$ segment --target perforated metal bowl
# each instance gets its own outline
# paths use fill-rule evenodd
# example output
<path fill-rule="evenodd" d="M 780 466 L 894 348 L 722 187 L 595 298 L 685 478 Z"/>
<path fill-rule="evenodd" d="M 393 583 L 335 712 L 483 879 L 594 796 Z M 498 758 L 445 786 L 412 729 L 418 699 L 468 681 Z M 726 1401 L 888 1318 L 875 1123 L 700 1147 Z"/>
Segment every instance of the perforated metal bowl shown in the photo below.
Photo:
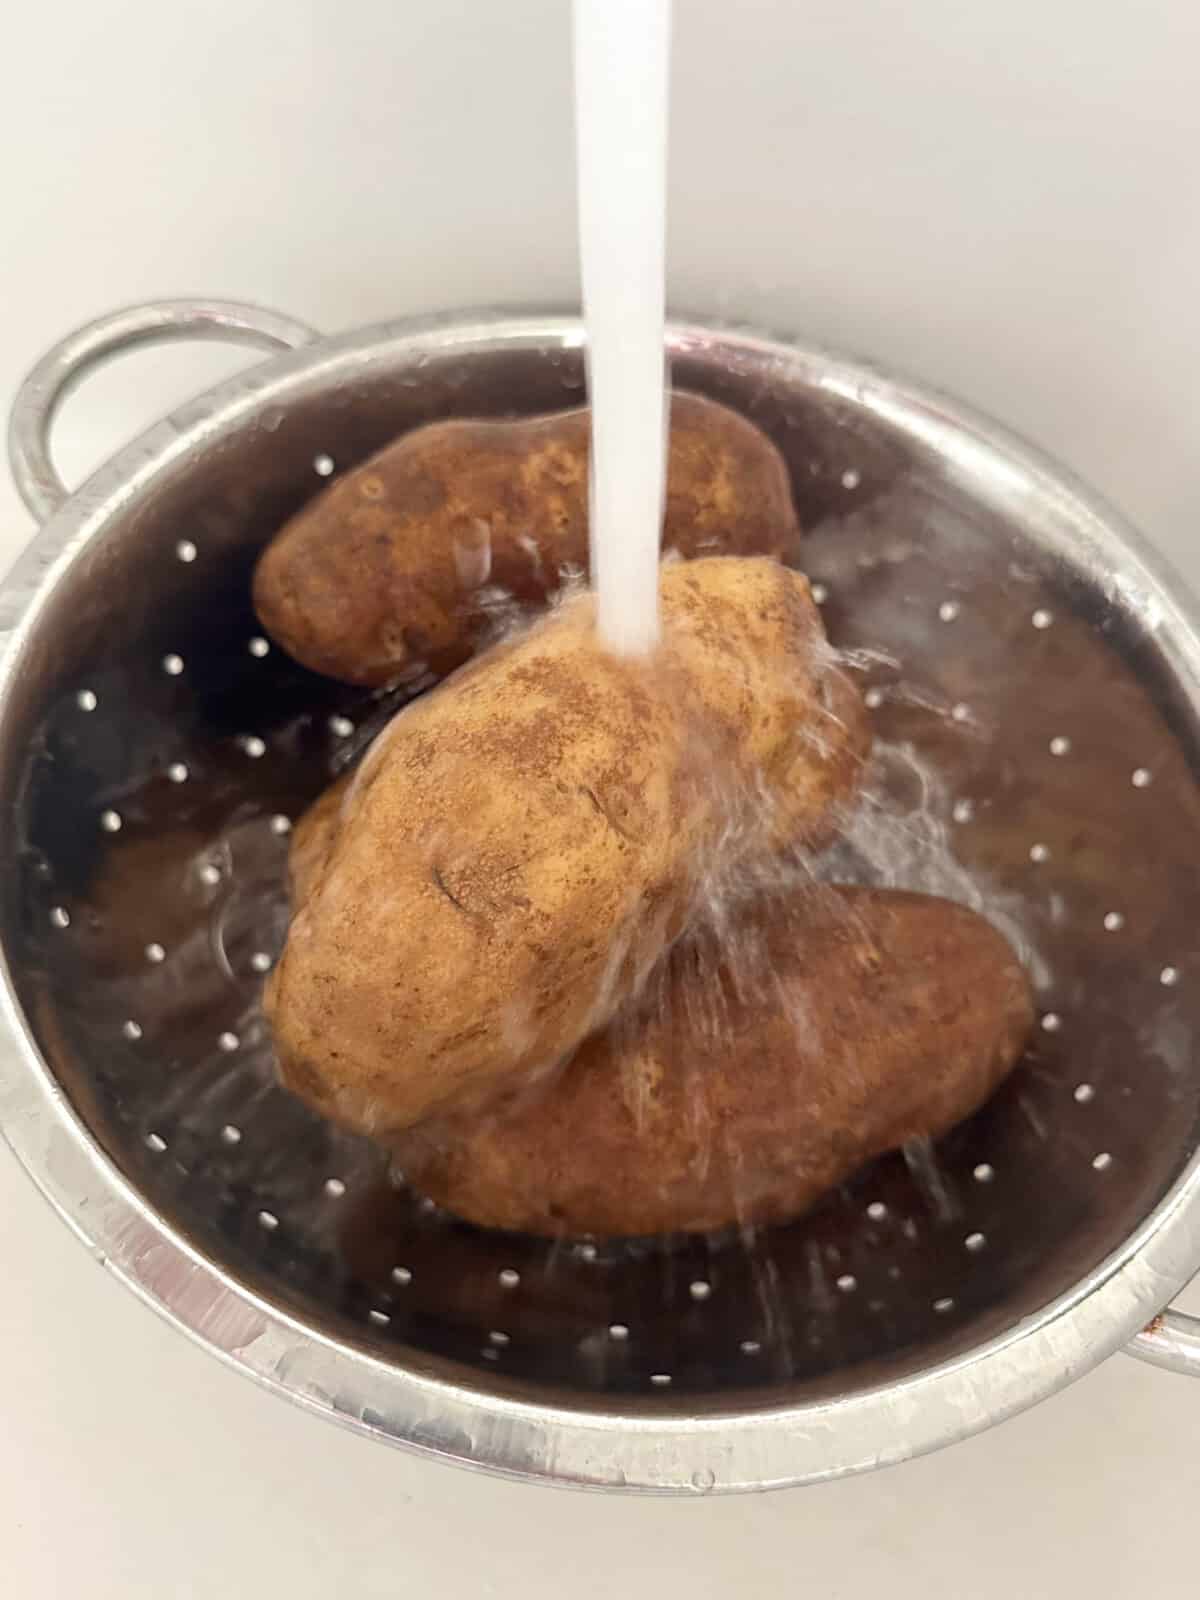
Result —
<path fill-rule="evenodd" d="M 257 995 L 286 925 L 282 878 L 290 821 L 398 702 L 316 680 L 262 640 L 249 605 L 249 571 L 264 541 L 305 499 L 404 429 L 441 415 L 525 413 L 578 403 L 583 380 L 580 327 L 571 318 L 482 316 L 380 326 L 331 341 L 254 309 L 188 301 L 122 312 L 70 338 L 39 365 L 18 397 L 11 431 L 14 472 L 29 504 L 46 519 L 2 593 L 7 645 L 0 682 L 0 931 L 5 973 L 0 1115 L 16 1154 L 97 1257 L 194 1338 L 261 1382 L 364 1432 L 482 1467 L 578 1484 L 700 1491 L 796 1483 L 897 1460 L 974 1431 L 1047 1394 L 1124 1344 L 1162 1364 L 1196 1368 L 1200 1341 L 1187 1318 L 1155 1315 L 1199 1265 L 1200 958 L 1193 925 L 1200 894 L 1200 648 L 1192 605 L 1111 512 L 1019 442 L 943 398 L 853 362 L 766 338 L 679 325 L 670 334 L 675 382 L 735 405 L 765 427 L 787 456 L 807 540 L 803 554 L 836 643 L 861 651 L 881 741 L 934 767 L 933 818 L 987 903 L 1025 928 L 1040 990 L 1041 1028 L 1031 1057 L 1000 1096 L 925 1163 L 881 1162 L 804 1221 L 757 1237 L 613 1247 L 486 1234 L 451 1220 L 389 1182 L 378 1152 L 322 1123 L 275 1085 Z M 297 347 L 174 412 L 67 498 L 50 467 L 46 436 L 58 398 L 92 362 L 144 339 L 201 335 Z"/>

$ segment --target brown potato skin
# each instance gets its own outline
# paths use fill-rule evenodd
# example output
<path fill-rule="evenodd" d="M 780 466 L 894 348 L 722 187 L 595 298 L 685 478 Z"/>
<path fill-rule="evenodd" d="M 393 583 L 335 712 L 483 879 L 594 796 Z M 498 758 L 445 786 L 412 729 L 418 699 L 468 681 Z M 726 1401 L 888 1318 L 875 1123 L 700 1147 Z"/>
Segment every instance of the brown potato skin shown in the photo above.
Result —
<path fill-rule="evenodd" d="M 872 735 L 863 700 L 851 677 L 839 671 L 830 674 L 826 699 L 832 732 L 826 754 L 830 803 L 822 821 L 813 828 L 804 843 L 811 852 L 822 849 L 836 837 L 846 808 L 853 803 L 860 777 L 870 752 Z M 298 820 L 293 831 L 288 864 L 291 905 L 302 906 L 326 862 L 342 823 L 343 808 L 355 774 L 350 770 L 329 786 Z"/>
<path fill-rule="evenodd" d="M 1033 1021 L 1028 977 L 1005 939 L 981 916 L 946 900 L 899 891 L 828 887 L 808 894 L 799 906 L 759 902 L 742 915 L 733 937 L 744 958 L 736 975 L 727 947 L 682 940 L 650 987 L 636 1016 L 587 1041 L 558 1077 L 531 1090 L 506 1113 L 415 1130 L 393 1146 L 409 1183 L 458 1216 L 483 1226 L 544 1235 L 634 1236 L 789 1221 L 868 1161 L 919 1136 L 939 1137 L 981 1105 L 1018 1061 Z M 748 983 L 746 964 L 773 976 Z"/>
<path fill-rule="evenodd" d="M 296 908 L 304 904 L 324 867 L 341 824 L 342 808 L 349 793 L 354 773 L 348 772 L 331 784 L 303 814 L 294 826 L 288 858 L 289 893 L 292 907 Z"/>
<path fill-rule="evenodd" d="M 301 836 L 294 876 L 300 893 L 283 956 L 265 989 L 283 1081 L 322 1111 L 358 1131 L 385 1135 L 436 1113 L 480 1107 L 512 1085 L 555 1066 L 638 989 L 687 922 L 701 889 L 727 867 L 821 835 L 857 778 L 866 720 L 856 692 L 833 666 L 806 579 L 767 559 L 710 558 L 662 570 L 663 640 L 647 661 L 613 657 L 595 637 L 592 596 L 576 596 L 521 639 L 495 648 L 400 713 L 375 743 L 341 800 L 329 796 Z"/>
<path fill-rule="evenodd" d="M 254 576 L 254 604 L 264 629 L 293 657 L 317 672 L 354 684 L 381 685 L 430 670 L 440 675 L 465 661 L 494 625 L 484 591 L 503 592 L 523 608 L 539 606 L 562 587 L 565 570 L 586 571 L 590 412 L 585 409 L 516 421 L 458 420 L 429 424 L 404 436 L 334 483 L 292 518 L 265 549 Z M 786 465 L 768 437 L 738 413 L 701 397 L 675 391 L 672 400 L 663 548 L 690 558 L 715 553 L 780 555 L 793 549 L 799 535 Z"/>

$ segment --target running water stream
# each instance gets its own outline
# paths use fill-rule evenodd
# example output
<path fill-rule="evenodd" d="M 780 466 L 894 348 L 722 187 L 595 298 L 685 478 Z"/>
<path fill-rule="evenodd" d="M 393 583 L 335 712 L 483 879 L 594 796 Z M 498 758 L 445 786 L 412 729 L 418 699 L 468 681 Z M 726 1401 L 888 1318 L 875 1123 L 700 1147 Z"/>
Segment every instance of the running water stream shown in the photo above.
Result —
<path fill-rule="evenodd" d="M 575 80 L 579 237 L 592 428 L 590 552 L 600 634 L 616 652 L 638 654 L 652 649 L 658 634 L 658 566 L 665 482 L 667 407 L 664 349 L 666 171 L 670 0 L 575 0 Z"/>

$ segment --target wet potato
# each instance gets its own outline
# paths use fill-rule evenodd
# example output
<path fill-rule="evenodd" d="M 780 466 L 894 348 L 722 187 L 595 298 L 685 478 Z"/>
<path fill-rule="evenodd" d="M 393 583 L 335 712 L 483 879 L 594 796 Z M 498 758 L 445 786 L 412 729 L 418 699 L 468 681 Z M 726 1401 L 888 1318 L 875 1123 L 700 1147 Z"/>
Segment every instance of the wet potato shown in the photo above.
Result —
<path fill-rule="evenodd" d="M 396 1156 L 410 1183 L 456 1215 L 483 1226 L 547 1235 L 622 1236 L 719 1229 L 731 1223 L 780 1223 L 796 1216 L 871 1159 L 918 1137 L 937 1138 L 979 1107 L 1017 1062 L 1032 1024 L 1029 980 L 1005 939 L 982 917 L 949 901 L 897 891 L 844 888 L 811 890 L 798 900 L 760 902 L 745 910 L 718 945 L 710 936 L 682 940 L 631 1015 L 587 1042 L 555 1079 L 530 1089 L 506 1110 L 461 1123 L 432 1124 L 396 1142 Z"/>
<path fill-rule="evenodd" d="M 664 640 L 652 660 L 616 659 L 595 638 L 592 598 L 580 595 L 519 640 L 497 647 L 400 713 L 375 744 L 349 786 L 300 831 L 292 870 L 299 894 L 286 948 L 266 992 L 266 1004 L 285 1081 L 321 1110 L 359 1131 L 388 1135 L 435 1113 L 474 1108 L 561 1061 L 625 1002 L 683 930 L 702 886 L 742 862 L 823 838 L 856 783 L 867 738 L 861 699 L 833 664 L 806 580 L 769 559 L 714 558 L 665 568 L 661 582 Z"/>
<path fill-rule="evenodd" d="M 447 671 L 465 661 L 494 628 L 496 605 L 536 609 L 559 591 L 567 575 L 586 571 L 590 412 L 578 410 L 514 421 L 456 420 L 431 424 L 405 435 L 328 487 L 279 531 L 260 559 L 254 581 L 254 603 L 265 630 L 296 659 L 316 671 L 353 684 L 378 685 Z M 663 547 L 684 556 L 789 554 L 799 537 L 786 466 L 768 437 L 737 413 L 699 396 L 673 393 Z"/>

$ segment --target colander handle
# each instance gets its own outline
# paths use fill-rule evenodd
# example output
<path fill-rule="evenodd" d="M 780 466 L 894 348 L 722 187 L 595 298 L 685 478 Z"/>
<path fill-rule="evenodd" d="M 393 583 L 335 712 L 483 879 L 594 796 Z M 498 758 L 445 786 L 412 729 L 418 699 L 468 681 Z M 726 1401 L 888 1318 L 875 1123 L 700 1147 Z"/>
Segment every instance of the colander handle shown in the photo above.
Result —
<path fill-rule="evenodd" d="M 1125 1347 L 1129 1354 L 1166 1370 L 1200 1377 L 1200 1318 L 1172 1309 L 1167 1309 L 1157 1317 Z"/>
<path fill-rule="evenodd" d="M 299 348 L 318 339 L 317 333 L 302 323 L 266 309 L 237 302 L 188 298 L 158 301 L 121 309 L 90 323 L 68 335 L 41 358 L 27 376 L 16 394 L 9 420 L 9 457 L 15 485 L 26 506 L 40 522 L 47 519 L 70 497 L 53 464 L 50 449 L 51 427 L 65 398 L 91 369 L 124 351 L 145 344 L 186 340 L 218 340 L 252 345 L 270 350 Z"/>

